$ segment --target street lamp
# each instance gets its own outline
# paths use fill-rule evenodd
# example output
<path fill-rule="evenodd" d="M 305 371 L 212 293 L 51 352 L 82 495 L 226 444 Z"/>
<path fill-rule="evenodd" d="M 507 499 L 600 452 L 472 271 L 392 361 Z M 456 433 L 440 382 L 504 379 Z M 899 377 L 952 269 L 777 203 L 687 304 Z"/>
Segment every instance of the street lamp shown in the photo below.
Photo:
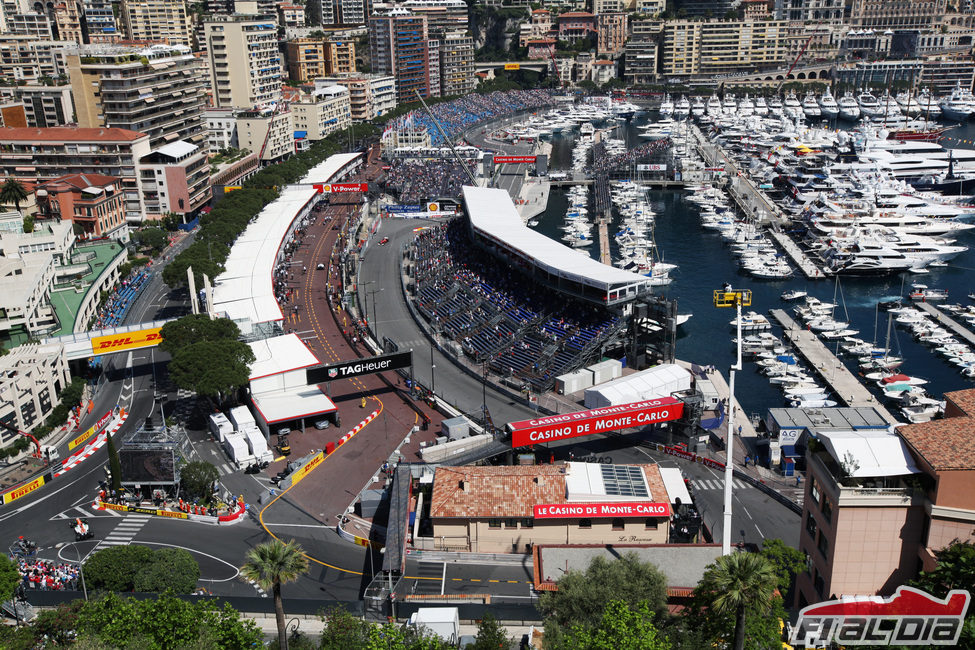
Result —
<path fill-rule="evenodd" d="M 434 353 L 433 347 L 431 344 L 430 349 L 431 377 L 431 391 L 435 394 L 435 374 Z"/>
<path fill-rule="evenodd" d="M 481 363 L 482 367 L 482 417 L 486 420 L 487 409 L 486 402 L 486 374 L 487 360 L 482 359 Z"/>
<path fill-rule="evenodd" d="M 372 319 L 370 323 L 373 327 L 377 343 L 380 341 L 380 337 L 378 327 L 378 320 L 376 310 L 376 302 L 375 295 L 380 292 L 384 291 L 384 288 L 372 289 L 374 290 L 367 291 L 368 296 L 371 296 L 372 300 Z M 368 302 L 367 304 L 367 310 L 368 308 Z"/>
<path fill-rule="evenodd" d="M 732 498 L 734 423 L 734 395 L 736 371 L 742 370 L 742 334 L 741 330 L 742 306 L 751 306 L 752 292 L 749 290 L 733 290 L 730 284 L 726 284 L 723 289 L 714 291 L 713 299 L 715 307 L 721 308 L 734 306 L 736 310 L 736 363 L 730 367 L 729 378 L 728 418 L 725 473 L 723 526 L 722 533 L 722 555 L 729 555 L 731 551 Z"/>
<path fill-rule="evenodd" d="M 78 559 L 79 572 L 83 589 L 84 599 L 85 597 L 86 602 L 89 600 L 83 571 L 83 565 L 80 548 L 79 549 L 77 541 L 72 543 L 74 545 Z"/>

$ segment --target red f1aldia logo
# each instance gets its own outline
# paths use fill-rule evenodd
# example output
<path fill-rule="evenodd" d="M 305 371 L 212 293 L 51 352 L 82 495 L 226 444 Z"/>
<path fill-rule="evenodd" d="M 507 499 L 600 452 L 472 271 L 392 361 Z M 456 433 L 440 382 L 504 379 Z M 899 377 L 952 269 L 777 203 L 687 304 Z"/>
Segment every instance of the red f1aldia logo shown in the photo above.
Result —
<path fill-rule="evenodd" d="M 944 600 L 912 587 L 900 586 L 892 597 L 864 596 L 851 597 L 810 605 L 802 609 L 790 639 L 790 644 L 808 647 L 823 647 L 835 642 L 841 645 L 957 645 L 970 601 L 970 593 L 966 590 L 952 590 Z"/>

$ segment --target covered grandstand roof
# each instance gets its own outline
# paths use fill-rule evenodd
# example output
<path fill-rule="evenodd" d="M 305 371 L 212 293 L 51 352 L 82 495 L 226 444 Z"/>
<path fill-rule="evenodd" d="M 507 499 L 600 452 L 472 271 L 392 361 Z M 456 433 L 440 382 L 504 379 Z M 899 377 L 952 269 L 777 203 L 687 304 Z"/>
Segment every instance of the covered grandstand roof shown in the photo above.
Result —
<path fill-rule="evenodd" d="M 340 153 L 331 156 L 311 169 L 299 182 L 303 184 L 318 183 L 326 183 L 335 181 L 334 176 L 350 163 L 363 156 L 363 153 Z"/>
<path fill-rule="evenodd" d="M 606 265 L 527 227 L 522 220 L 507 191 L 502 189 L 465 186 L 463 190 L 464 203 L 472 226 L 476 232 L 493 240 L 550 274 L 604 291 L 626 287 L 644 288 L 650 285 L 647 277 Z"/>

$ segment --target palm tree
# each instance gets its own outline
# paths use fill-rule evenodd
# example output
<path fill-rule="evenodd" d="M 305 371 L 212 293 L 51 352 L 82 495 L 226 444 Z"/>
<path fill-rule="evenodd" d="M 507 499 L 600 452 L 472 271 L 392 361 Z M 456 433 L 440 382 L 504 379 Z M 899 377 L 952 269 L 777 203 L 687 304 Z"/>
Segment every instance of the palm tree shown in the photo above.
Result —
<path fill-rule="evenodd" d="M 20 182 L 13 178 L 8 178 L 0 188 L 0 204 L 6 204 L 13 203 L 19 213 L 19 203 L 28 197 L 28 193 Z"/>
<path fill-rule="evenodd" d="M 275 539 L 258 545 L 246 553 L 246 562 L 241 568 L 241 573 L 244 577 L 257 583 L 263 589 L 272 591 L 279 638 L 279 649 L 287 650 L 287 635 L 281 590 L 281 585 L 298 579 L 308 568 L 308 561 L 301 546 L 293 539 L 287 542 Z"/>
<path fill-rule="evenodd" d="M 771 608 L 776 589 L 777 579 L 774 568 L 770 562 L 762 555 L 746 552 L 737 552 L 721 557 L 710 567 L 701 582 L 700 590 L 714 595 L 710 605 L 716 614 L 731 614 L 735 616 L 734 642 L 733 649 L 744 650 L 745 625 L 746 607 L 753 607 L 763 614 Z"/>

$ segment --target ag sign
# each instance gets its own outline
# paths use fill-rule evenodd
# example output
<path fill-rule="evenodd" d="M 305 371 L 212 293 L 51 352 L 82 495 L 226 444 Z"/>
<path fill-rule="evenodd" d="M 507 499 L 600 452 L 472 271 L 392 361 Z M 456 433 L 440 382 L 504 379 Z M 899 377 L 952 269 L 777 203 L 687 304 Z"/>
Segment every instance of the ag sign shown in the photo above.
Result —
<path fill-rule="evenodd" d="M 556 415 L 543 418 L 509 423 L 507 426 L 512 435 L 512 447 L 526 446 L 565 439 L 627 429 L 667 421 L 679 419 L 683 413 L 683 402 L 672 397 L 663 397 L 656 399 L 572 413 Z"/>
<path fill-rule="evenodd" d="M 306 381 L 308 386 L 339 379 L 345 379 L 370 374 L 410 367 L 412 363 L 412 351 L 407 351 L 324 366 L 311 367 L 306 369 Z"/>
<path fill-rule="evenodd" d="M 644 517 L 670 517 L 670 504 L 663 502 L 608 502 L 606 503 L 574 503 L 533 505 L 533 515 L 534 519 L 557 518 L 591 518 Z"/>

